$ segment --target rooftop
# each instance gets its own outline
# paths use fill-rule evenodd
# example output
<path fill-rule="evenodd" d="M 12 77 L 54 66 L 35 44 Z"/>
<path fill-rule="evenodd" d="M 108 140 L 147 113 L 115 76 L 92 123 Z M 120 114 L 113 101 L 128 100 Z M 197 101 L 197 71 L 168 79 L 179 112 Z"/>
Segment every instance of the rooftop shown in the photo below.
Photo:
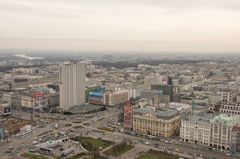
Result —
<path fill-rule="evenodd" d="M 178 110 L 179 111 L 185 110 L 192 109 L 192 106 L 188 104 L 180 103 L 178 103 L 172 102 L 168 104 L 169 109 L 170 108 L 174 108 Z"/>
<path fill-rule="evenodd" d="M 206 124 L 210 124 L 210 120 L 213 119 L 214 115 L 213 117 L 213 114 L 206 114 L 202 115 L 194 115 L 190 117 L 186 120 L 188 120 L 188 122 L 196 123 L 197 121 L 197 123 Z"/>
<path fill-rule="evenodd" d="M 105 110 L 105 106 L 96 105 L 86 104 L 82 104 L 84 105 L 74 106 L 72 107 L 67 110 L 65 110 L 65 113 L 76 114 L 83 114 L 87 113 L 100 111 Z"/>
<path fill-rule="evenodd" d="M 240 122 L 240 117 L 239 115 L 233 116 L 229 116 L 225 114 L 221 114 L 217 116 L 215 116 L 211 121 L 210 119 L 210 123 L 217 123 L 222 124 L 228 126 L 233 126 Z"/>
<path fill-rule="evenodd" d="M 148 113 L 150 113 L 154 115 L 158 118 L 165 119 L 170 119 L 178 115 L 178 111 L 174 109 L 166 108 L 155 108 L 149 107 L 146 107 L 142 108 L 138 108 L 133 110 L 134 114 L 137 114 L 142 115 Z"/>

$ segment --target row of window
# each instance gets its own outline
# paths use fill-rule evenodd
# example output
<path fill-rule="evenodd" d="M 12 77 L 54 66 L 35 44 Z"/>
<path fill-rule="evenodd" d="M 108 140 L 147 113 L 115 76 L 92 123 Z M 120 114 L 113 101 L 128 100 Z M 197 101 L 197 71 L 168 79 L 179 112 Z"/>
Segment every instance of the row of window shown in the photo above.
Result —
<path fill-rule="evenodd" d="M 236 114 L 240 115 L 240 111 L 236 111 L 226 110 L 221 109 L 220 112 L 225 113 L 232 114 Z M 239 110 L 240 110 L 240 109 L 239 108 Z"/>
<path fill-rule="evenodd" d="M 223 108 L 226 109 L 236 110 L 240 110 L 240 106 L 234 106 L 224 105 Z"/>

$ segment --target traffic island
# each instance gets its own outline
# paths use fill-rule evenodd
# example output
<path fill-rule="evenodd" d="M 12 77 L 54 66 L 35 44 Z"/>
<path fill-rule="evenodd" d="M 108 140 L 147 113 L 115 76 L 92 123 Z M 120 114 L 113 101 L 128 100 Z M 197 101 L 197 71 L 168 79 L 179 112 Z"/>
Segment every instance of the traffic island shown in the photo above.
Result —
<path fill-rule="evenodd" d="M 113 142 L 100 139 L 101 138 L 97 139 L 88 137 L 83 137 L 79 136 L 72 139 L 73 140 L 79 142 L 84 148 L 91 152 L 94 151 L 100 150 L 108 147 L 112 145 L 113 143 Z"/>
<path fill-rule="evenodd" d="M 152 150 L 150 150 L 144 153 L 135 159 L 179 159 L 179 156 L 173 155 L 163 152 Z"/>
<path fill-rule="evenodd" d="M 125 140 L 124 140 L 119 143 L 113 146 L 109 149 L 104 152 L 104 154 L 109 155 L 111 155 L 117 157 L 121 155 L 134 148 L 134 147 L 129 141 Z"/>

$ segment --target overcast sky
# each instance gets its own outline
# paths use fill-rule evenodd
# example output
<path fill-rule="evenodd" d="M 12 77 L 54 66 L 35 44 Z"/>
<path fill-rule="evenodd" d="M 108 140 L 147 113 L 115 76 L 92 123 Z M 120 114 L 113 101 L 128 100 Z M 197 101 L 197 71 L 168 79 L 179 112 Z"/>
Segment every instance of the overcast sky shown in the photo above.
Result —
<path fill-rule="evenodd" d="M 133 51 L 149 52 L 153 51 L 206 52 L 236 52 L 240 51 L 240 0 L 0 0 L 0 49 L 29 49 L 46 50 L 50 49 L 90 51 L 103 51 L 107 50 L 132 52 Z"/>

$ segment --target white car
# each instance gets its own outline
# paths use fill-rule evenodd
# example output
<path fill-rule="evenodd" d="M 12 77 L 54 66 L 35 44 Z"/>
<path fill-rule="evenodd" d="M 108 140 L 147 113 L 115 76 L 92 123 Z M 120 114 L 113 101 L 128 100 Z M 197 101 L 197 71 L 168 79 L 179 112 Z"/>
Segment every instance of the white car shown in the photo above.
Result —
<path fill-rule="evenodd" d="M 33 141 L 32 144 L 35 145 L 39 143 L 37 141 Z"/>

